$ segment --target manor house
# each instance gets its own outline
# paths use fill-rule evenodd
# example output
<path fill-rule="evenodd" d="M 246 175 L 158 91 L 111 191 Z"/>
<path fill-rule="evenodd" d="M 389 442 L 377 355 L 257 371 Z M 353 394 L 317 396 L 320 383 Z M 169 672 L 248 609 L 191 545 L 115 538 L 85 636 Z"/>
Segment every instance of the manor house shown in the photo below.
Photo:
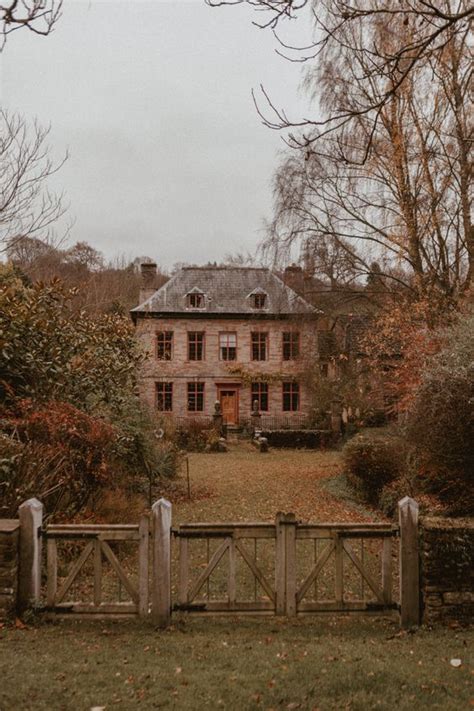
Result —
<path fill-rule="evenodd" d="M 310 394 L 304 378 L 308 363 L 314 362 L 317 348 L 316 322 L 319 312 L 268 269 L 241 267 L 183 267 L 157 291 L 152 287 L 157 265 L 143 264 L 142 269 L 143 287 L 140 294 L 140 304 L 130 312 L 136 326 L 137 336 L 149 354 L 141 372 L 140 387 L 142 398 L 151 407 L 166 416 L 195 419 L 213 415 L 216 401 L 220 402 L 225 423 L 238 427 L 248 421 L 255 401 L 263 416 L 294 419 L 309 414 Z"/>

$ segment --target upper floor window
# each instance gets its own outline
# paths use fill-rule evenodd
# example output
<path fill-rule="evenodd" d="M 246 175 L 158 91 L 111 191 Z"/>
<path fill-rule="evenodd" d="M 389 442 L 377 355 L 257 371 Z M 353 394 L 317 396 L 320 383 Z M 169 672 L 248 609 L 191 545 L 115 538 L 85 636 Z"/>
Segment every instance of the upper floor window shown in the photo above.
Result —
<path fill-rule="evenodd" d="M 157 382 L 155 386 L 156 388 L 156 406 L 158 411 L 167 412 L 172 411 L 173 405 L 173 382 Z"/>
<path fill-rule="evenodd" d="M 260 382 L 251 382 L 251 397 L 252 411 L 254 406 L 255 400 L 257 403 L 257 407 L 259 411 L 268 411 L 268 383 Z"/>
<path fill-rule="evenodd" d="M 282 344 L 283 360 L 293 360 L 299 358 L 300 346 L 300 336 L 299 332 L 283 332 L 282 340 Z"/>
<path fill-rule="evenodd" d="M 192 382 L 187 383 L 187 408 L 189 412 L 202 412 L 204 409 L 204 383 Z"/>
<path fill-rule="evenodd" d="M 173 332 L 171 331 L 158 331 L 157 334 L 157 343 L 156 341 L 157 352 L 156 350 L 158 360 L 171 360 L 172 356 Z"/>
<path fill-rule="evenodd" d="M 205 309 L 205 294 L 199 289 L 195 286 L 186 296 L 186 307 L 193 309 Z"/>
<path fill-rule="evenodd" d="M 283 382 L 282 386 L 283 408 L 282 406 L 283 411 L 292 412 L 298 411 L 300 408 L 300 392 L 299 383 L 291 381 L 292 382 Z"/>
<path fill-rule="evenodd" d="M 251 359 L 254 361 L 262 361 L 267 360 L 268 354 L 268 333 L 264 332 L 252 332 L 251 337 Z"/>
<path fill-rule="evenodd" d="M 193 361 L 200 361 L 204 359 L 204 350 L 205 336 L 204 332 L 188 332 L 188 360 Z"/>
<path fill-rule="evenodd" d="M 236 360 L 237 350 L 236 352 L 237 344 L 237 336 L 236 332 L 224 332 L 219 334 L 219 356 L 221 360 L 230 361 Z"/>
<path fill-rule="evenodd" d="M 250 300 L 252 308 L 256 310 L 261 310 L 266 308 L 267 304 L 267 294 L 261 288 L 257 288 L 247 296 Z"/>

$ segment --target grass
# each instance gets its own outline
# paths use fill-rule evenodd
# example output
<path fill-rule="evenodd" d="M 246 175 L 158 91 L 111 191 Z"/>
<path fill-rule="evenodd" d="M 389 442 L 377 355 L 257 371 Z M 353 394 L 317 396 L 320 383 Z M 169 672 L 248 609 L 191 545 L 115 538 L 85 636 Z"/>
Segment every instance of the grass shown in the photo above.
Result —
<path fill-rule="evenodd" d="M 474 640 L 472 631 L 444 629 L 399 634 L 397 624 L 384 618 L 350 618 L 346 617 L 300 618 L 293 622 L 276 618 L 259 619 L 189 618 L 177 620 L 169 631 L 159 632 L 138 622 L 67 622 L 34 626 L 26 629 L 4 628 L 0 631 L 0 709 L 87 711 L 95 706 L 109 709 L 218 709 L 300 709 L 304 710 L 435 709 L 459 711 L 472 705 L 472 673 L 469 646 Z M 452 657 L 463 660 L 459 669 L 450 665 Z"/>
<path fill-rule="evenodd" d="M 175 524 L 186 521 L 273 521 L 276 513 L 282 511 L 295 513 L 297 518 L 305 521 L 324 522 L 336 521 L 340 522 L 361 521 L 373 519 L 373 513 L 356 505 L 348 499 L 343 499 L 333 495 L 326 487 L 326 482 L 339 473 L 341 456 L 337 451 L 291 450 L 272 449 L 268 454 L 261 454 L 246 442 L 238 445 L 231 444 L 231 451 L 226 454 L 189 454 L 189 466 L 192 498 L 189 502 L 183 494 L 183 486 L 179 492 L 163 490 L 163 494 L 169 498 L 173 505 L 173 520 Z"/>

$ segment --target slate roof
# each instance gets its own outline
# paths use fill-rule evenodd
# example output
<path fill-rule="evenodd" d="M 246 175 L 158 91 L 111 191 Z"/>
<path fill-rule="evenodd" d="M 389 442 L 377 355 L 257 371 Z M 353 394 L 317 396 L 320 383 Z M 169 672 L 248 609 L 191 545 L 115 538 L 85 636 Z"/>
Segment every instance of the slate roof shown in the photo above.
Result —
<path fill-rule="evenodd" d="M 185 267 L 180 270 L 148 299 L 131 311 L 132 316 L 148 313 L 171 314 L 180 314 L 199 313 L 203 316 L 214 314 L 253 314 L 268 315 L 316 314 L 317 310 L 284 283 L 281 279 L 268 269 L 264 268 L 234 267 L 216 267 Z M 195 289 L 205 293 L 205 307 L 201 309 L 188 308 L 186 296 Z M 262 292 L 268 295 L 264 309 L 255 309 L 250 294 Z"/>

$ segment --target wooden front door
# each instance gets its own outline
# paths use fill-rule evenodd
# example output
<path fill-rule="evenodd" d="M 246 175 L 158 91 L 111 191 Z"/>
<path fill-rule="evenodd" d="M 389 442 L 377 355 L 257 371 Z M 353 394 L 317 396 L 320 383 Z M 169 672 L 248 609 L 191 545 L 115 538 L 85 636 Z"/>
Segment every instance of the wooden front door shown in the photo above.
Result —
<path fill-rule="evenodd" d="M 219 392 L 219 399 L 221 404 L 223 419 L 225 424 L 238 424 L 238 391 L 235 389 L 226 389 L 222 388 Z"/>

